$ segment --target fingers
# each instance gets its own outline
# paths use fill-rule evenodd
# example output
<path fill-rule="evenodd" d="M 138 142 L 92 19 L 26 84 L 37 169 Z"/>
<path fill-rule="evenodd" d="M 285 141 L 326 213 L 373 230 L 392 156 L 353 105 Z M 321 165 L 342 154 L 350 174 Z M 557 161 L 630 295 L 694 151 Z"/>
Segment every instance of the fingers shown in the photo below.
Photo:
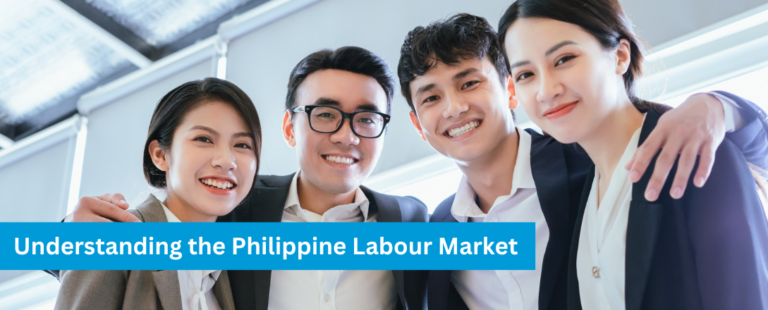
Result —
<path fill-rule="evenodd" d="M 129 206 L 124 197 L 124 196 L 118 193 L 114 193 L 116 194 L 107 194 L 100 196 L 96 197 L 100 200 L 114 204 L 121 208 L 125 210 L 127 210 Z"/>
<path fill-rule="evenodd" d="M 696 174 L 694 178 L 694 185 L 700 188 L 704 186 L 709 177 L 714 163 L 715 157 L 715 142 L 710 138 L 704 145 L 701 152 L 699 160 L 699 165 Z"/>
<path fill-rule="evenodd" d="M 642 145 L 640 145 L 634 155 L 625 168 L 628 168 L 630 172 L 629 176 L 631 182 L 637 182 L 642 177 L 651 161 L 666 139 L 661 135 L 659 130 L 655 130 L 650 133 L 648 137 Z"/>
<path fill-rule="evenodd" d="M 695 164 L 700 147 L 697 143 L 693 143 L 685 146 L 678 161 L 678 164 L 673 183 L 671 189 L 670 194 L 672 198 L 677 199 L 681 198 L 686 189 L 692 171 Z"/>
<path fill-rule="evenodd" d="M 656 160 L 655 167 L 645 192 L 645 198 L 649 201 L 655 201 L 658 197 L 662 189 L 672 167 L 673 166 L 681 148 L 682 141 L 679 139 L 671 139 L 664 145 L 662 150 Z"/>
<path fill-rule="evenodd" d="M 81 198 L 76 208 L 71 217 L 67 217 L 75 222 L 102 222 L 107 221 L 130 222 L 140 222 L 140 220 L 120 206 L 103 200 L 104 196 L 98 197 L 85 197 Z"/>

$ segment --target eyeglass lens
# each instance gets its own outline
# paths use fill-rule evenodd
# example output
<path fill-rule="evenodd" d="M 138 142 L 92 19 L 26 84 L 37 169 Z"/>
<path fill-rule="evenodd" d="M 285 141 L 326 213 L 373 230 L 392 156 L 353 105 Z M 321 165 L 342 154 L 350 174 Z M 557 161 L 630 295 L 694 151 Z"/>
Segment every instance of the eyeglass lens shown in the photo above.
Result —
<path fill-rule="evenodd" d="M 337 130 L 342 124 L 343 116 L 338 110 L 326 107 L 318 107 L 311 110 L 310 123 L 314 130 L 322 132 L 332 132 Z M 382 115 L 376 113 L 366 112 L 362 112 L 354 115 L 352 122 L 354 130 L 357 134 L 366 137 L 374 137 L 379 135 L 383 130 L 385 121 Z"/>

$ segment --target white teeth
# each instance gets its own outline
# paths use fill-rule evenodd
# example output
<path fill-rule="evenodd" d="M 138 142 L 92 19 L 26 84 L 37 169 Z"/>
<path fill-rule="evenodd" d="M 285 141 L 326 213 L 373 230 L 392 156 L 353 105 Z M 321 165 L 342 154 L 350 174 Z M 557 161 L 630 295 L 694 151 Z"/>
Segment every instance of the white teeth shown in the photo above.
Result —
<path fill-rule="evenodd" d="M 332 162 L 336 163 L 345 164 L 350 164 L 354 163 L 354 159 L 345 157 L 335 156 L 325 156 L 325 159 Z"/>
<path fill-rule="evenodd" d="M 461 127 L 452 129 L 448 132 L 449 136 L 454 137 L 464 134 L 478 127 L 480 122 L 476 121 L 471 121 L 473 122 L 468 123 Z"/>
<path fill-rule="evenodd" d="M 233 188 L 234 186 L 235 185 L 227 181 L 219 181 L 211 179 L 204 179 L 200 181 L 202 182 L 202 183 L 211 187 L 227 190 Z"/>

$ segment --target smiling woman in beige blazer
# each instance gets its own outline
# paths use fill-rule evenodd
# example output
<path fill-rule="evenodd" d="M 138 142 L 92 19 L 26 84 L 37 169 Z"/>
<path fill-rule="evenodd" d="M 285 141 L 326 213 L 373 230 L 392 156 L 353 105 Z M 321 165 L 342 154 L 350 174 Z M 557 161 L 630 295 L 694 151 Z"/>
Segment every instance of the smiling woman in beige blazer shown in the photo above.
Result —
<path fill-rule="evenodd" d="M 215 222 L 217 217 L 228 214 L 247 196 L 255 180 L 259 163 L 261 140 L 261 127 L 254 105 L 244 92 L 230 82 L 213 78 L 188 82 L 171 91 L 160 101 L 153 114 L 144 151 L 144 175 L 151 186 L 166 190 L 167 198 L 162 202 L 152 196 L 130 212 L 144 222 Z M 117 270 L 103 271 L 61 270 L 60 275 L 61 285 L 55 309 L 153 309 L 200 310 L 235 309 L 227 272 L 219 270 L 167 270 L 163 271 L 139 270 Z"/>

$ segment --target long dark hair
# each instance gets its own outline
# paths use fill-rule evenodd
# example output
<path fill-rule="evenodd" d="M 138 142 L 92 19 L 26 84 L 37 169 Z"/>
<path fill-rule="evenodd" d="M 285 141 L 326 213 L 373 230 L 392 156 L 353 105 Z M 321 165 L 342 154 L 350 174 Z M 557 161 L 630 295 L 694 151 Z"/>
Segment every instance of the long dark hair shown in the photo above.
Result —
<path fill-rule="evenodd" d="M 535 17 L 551 19 L 577 25 L 595 37 L 605 50 L 617 48 L 621 39 L 625 39 L 629 42 L 631 58 L 629 68 L 623 76 L 624 84 L 627 95 L 635 107 L 642 112 L 652 108 L 662 113 L 670 109 L 670 107 L 645 101 L 637 97 L 635 90 L 635 82 L 643 73 L 644 48 L 645 44 L 635 33 L 631 22 L 624 12 L 618 0 L 517 0 L 506 10 L 499 22 L 498 33 L 501 44 L 504 50 L 506 33 L 511 25 L 519 18 L 531 18 Z M 505 64 L 509 67 L 508 59 Z M 507 54 L 506 49 L 503 54 Z"/>
<path fill-rule="evenodd" d="M 175 130 L 181 123 L 185 115 L 203 101 L 216 100 L 229 104 L 239 113 L 249 130 L 254 140 L 254 151 L 257 161 L 255 179 L 259 169 L 262 140 L 261 127 L 258 114 L 252 101 L 241 89 L 231 82 L 215 78 L 206 78 L 206 79 L 188 82 L 177 87 L 165 95 L 159 102 L 152 116 L 149 127 L 143 155 L 143 167 L 145 178 L 150 185 L 157 188 L 166 188 L 166 173 L 155 166 L 149 152 L 149 144 L 156 139 L 161 148 L 165 150 L 170 149 Z"/>

